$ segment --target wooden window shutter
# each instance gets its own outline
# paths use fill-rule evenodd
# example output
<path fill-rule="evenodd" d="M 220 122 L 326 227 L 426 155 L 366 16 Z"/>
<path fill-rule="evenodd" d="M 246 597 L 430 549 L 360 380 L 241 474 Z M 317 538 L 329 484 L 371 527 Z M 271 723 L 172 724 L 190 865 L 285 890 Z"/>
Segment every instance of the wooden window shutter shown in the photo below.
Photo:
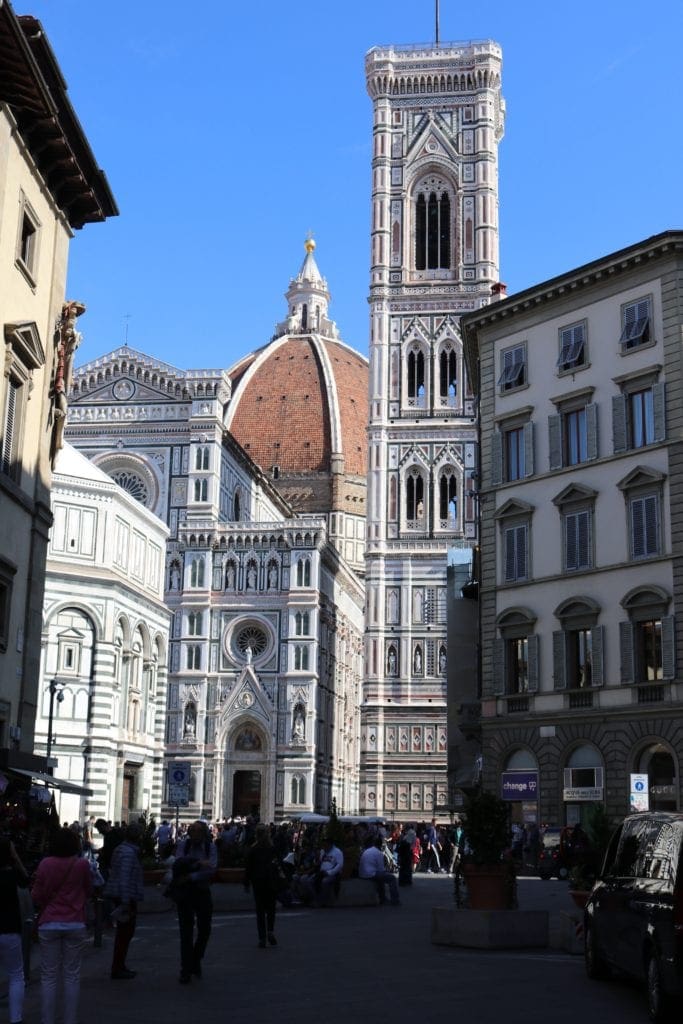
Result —
<path fill-rule="evenodd" d="M 591 564 L 591 539 L 590 535 L 591 515 L 590 510 L 585 510 L 578 513 L 576 517 L 577 521 L 577 568 L 588 568 Z"/>
<path fill-rule="evenodd" d="M 539 685 L 539 635 L 533 634 L 528 637 L 528 689 L 530 693 L 534 693 L 538 691 Z"/>
<path fill-rule="evenodd" d="M 621 394 L 612 397 L 612 419 L 613 441 L 613 450 L 615 454 L 627 450 L 627 403 L 625 395 Z"/>
<path fill-rule="evenodd" d="M 578 515 L 575 513 L 566 514 L 565 521 L 565 550 L 564 567 L 568 570 L 576 569 L 578 564 Z"/>
<path fill-rule="evenodd" d="M 491 468 L 491 480 L 492 486 L 497 486 L 502 483 L 503 475 L 503 432 L 494 429 L 491 440 L 491 457 L 492 461 Z"/>
<path fill-rule="evenodd" d="M 652 385 L 653 405 L 654 431 L 654 441 L 663 441 L 666 437 L 666 420 L 665 397 L 665 383 L 662 382 Z"/>
<path fill-rule="evenodd" d="M 566 669 L 566 634 L 564 630 L 553 631 L 553 675 L 554 689 L 558 690 L 566 688 L 566 678 L 567 674 Z"/>
<path fill-rule="evenodd" d="M 525 524 L 516 528 L 516 579 L 528 579 L 528 528 Z"/>
<path fill-rule="evenodd" d="M 534 425 L 532 421 L 528 421 L 523 427 L 524 438 L 525 477 L 533 476 L 534 472 Z"/>
<path fill-rule="evenodd" d="M 5 412 L 4 435 L 2 444 L 1 463 L 1 471 L 9 476 L 12 472 L 12 459 L 17 411 L 17 388 L 13 380 L 9 380 L 7 387 L 6 408 Z"/>
<path fill-rule="evenodd" d="M 661 619 L 662 629 L 662 674 L 664 679 L 673 679 L 675 676 L 675 620 L 674 616 L 666 616 Z"/>
<path fill-rule="evenodd" d="M 620 677 L 622 683 L 633 683 L 635 680 L 635 662 L 634 629 L 633 624 L 629 621 L 623 621 L 619 623 L 620 635 Z"/>
<path fill-rule="evenodd" d="M 561 434 L 562 420 L 560 414 L 548 416 L 549 442 L 549 468 L 552 470 L 562 468 L 562 441 Z"/>
<path fill-rule="evenodd" d="M 591 632 L 592 648 L 592 686 L 602 686 L 604 682 L 604 626 L 600 625 L 592 628 Z"/>
<path fill-rule="evenodd" d="M 585 411 L 586 415 L 587 445 L 587 460 L 593 460 L 598 458 L 598 407 L 596 403 L 587 404 Z"/>
<path fill-rule="evenodd" d="M 493 650 L 493 691 L 494 695 L 504 695 L 505 691 L 506 646 L 506 641 L 502 639 L 498 639 L 494 641 Z"/>

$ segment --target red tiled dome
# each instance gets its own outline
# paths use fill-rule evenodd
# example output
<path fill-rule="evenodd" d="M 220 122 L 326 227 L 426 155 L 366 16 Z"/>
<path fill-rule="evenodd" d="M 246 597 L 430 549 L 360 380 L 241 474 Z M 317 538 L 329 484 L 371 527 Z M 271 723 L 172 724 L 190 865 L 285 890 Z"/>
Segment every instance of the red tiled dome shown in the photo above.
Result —
<path fill-rule="evenodd" d="M 282 337 L 238 363 L 229 371 L 233 384 L 233 397 L 229 408 L 227 424 L 232 435 L 268 475 L 278 466 L 277 480 L 315 475 L 331 475 L 334 469 L 346 476 L 365 477 L 367 467 L 368 363 L 363 356 L 341 343 L 315 335 Z"/>

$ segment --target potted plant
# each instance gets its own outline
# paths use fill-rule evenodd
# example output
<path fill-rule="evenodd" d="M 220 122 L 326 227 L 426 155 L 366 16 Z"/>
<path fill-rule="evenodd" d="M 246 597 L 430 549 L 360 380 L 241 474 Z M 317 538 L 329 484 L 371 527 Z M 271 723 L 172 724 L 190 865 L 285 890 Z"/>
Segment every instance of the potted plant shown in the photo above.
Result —
<path fill-rule="evenodd" d="M 464 828 L 466 840 L 466 852 L 463 862 L 463 871 L 468 891 L 470 908 L 475 909 L 512 909 L 515 905 L 515 880 L 514 867 L 511 857 L 503 857 L 510 847 L 510 829 L 507 803 L 494 794 L 483 791 L 479 791 L 468 798 L 466 805 L 466 819 Z"/>

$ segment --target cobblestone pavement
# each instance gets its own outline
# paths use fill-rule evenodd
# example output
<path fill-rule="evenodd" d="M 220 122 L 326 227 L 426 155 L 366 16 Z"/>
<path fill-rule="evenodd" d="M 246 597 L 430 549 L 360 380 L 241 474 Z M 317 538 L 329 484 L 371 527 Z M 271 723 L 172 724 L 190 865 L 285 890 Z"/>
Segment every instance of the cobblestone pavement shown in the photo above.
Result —
<path fill-rule="evenodd" d="M 82 1024 L 163 1024 L 182 1019 L 221 1019 L 252 1024 L 338 1024 L 382 1020 L 388 1015 L 429 1024 L 443 1018 L 457 1021 L 464 1013 L 472 1024 L 535 1024 L 574 1024 L 577 1019 L 600 1020 L 601 1024 L 629 1024 L 646 1020 L 644 999 L 639 990 L 623 982 L 593 983 L 586 979 L 581 958 L 555 948 L 529 951 L 477 951 L 435 946 L 430 941 L 431 907 L 453 905 L 452 880 L 446 876 L 417 875 L 412 886 L 401 889 L 402 906 L 315 910 L 296 907 L 277 914 L 277 947 L 258 949 L 254 914 L 245 910 L 216 912 L 202 979 L 185 986 L 178 984 L 179 943 L 174 911 L 141 914 L 128 965 L 139 972 L 135 980 L 112 982 L 109 977 L 113 933 L 106 932 L 101 950 L 88 945 L 82 970 L 81 1017 Z M 519 902 L 522 909 L 549 909 L 552 921 L 572 907 L 565 883 L 529 880 L 519 882 Z M 39 1024 L 39 953 L 35 952 L 25 1009 L 25 1024 Z M 7 1020 L 6 1002 L 0 1004 L 0 1022 Z"/>

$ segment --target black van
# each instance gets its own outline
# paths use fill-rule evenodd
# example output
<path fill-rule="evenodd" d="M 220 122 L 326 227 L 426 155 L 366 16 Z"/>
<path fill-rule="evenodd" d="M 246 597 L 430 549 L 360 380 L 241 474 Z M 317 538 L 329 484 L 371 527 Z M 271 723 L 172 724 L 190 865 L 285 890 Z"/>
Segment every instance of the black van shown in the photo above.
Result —
<path fill-rule="evenodd" d="M 647 812 L 634 814 L 625 819 L 610 840 L 602 871 L 587 900 L 584 920 L 586 969 L 589 977 L 597 979 L 613 967 L 646 982 L 650 1017 L 654 1021 L 664 1020 L 676 997 L 683 995 L 683 813 Z"/>

